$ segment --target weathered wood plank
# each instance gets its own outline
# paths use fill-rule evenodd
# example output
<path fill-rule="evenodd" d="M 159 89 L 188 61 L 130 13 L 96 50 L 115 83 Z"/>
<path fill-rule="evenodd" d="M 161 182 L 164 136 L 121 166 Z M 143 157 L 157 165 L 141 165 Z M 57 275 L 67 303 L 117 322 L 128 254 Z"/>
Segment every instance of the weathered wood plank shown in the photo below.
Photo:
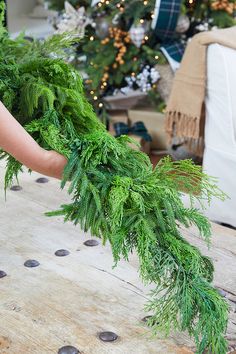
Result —
<path fill-rule="evenodd" d="M 131 257 L 130 264 L 122 261 L 116 269 L 112 269 L 113 262 L 109 246 L 86 247 L 83 242 L 91 236 L 86 235 L 77 227 L 63 223 L 61 218 L 49 219 L 42 214 L 46 211 L 57 208 L 59 204 L 69 200 L 65 192 L 58 191 L 59 182 L 51 179 L 47 185 L 35 184 L 38 174 L 24 175 L 21 180 L 22 192 L 9 192 L 5 203 L 3 189 L 0 190 L 0 237 L 2 246 L 0 250 L 0 269 L 6 271 L 8 276 L 0 281 L 0 354 L 45 354 L 56 353 L 62 345 L 72 345 L 76 346 L 85 354 L 166 354 L 193 354 L 193 343 L 184 334 L 172 336 L 168 339 L 157 338 L 153 339 L 148 338 L 149 333 L 141 321 L 145 314 L 143 308 L 149 290 L 142 285 L 137 272 L 138 261 L 135 255 Z M 205 253 L 209 253 L 214 259 L 216 268 L 216 285 L 225 289 L 232 300 L 236 291 L 236 232 L 213 225 L 214 231 L 212 250 L 208 251 L 203 243 L 196 238 L 194 229 L 185 233 L 186 237 L 201 247 Z M 104 330 L 113 331 L 119 335 L 119 340 L 111 344 L 104 344 L 97 337 L 97 333 Z M 37 259 L 40 263 L 40 268 L 28 269 L 23 266 L 26 259 Z M 53 252 L 62 248 L 70 250 L 70 256 L 60 258 L 55 256 Z M 232 322 L 229 327 L 229 335 L 234 337 Z M 2 181 L 3 169 L 0 164 L 0 181 Z M 231 315 L 233 322 L 235 315 Z"/>

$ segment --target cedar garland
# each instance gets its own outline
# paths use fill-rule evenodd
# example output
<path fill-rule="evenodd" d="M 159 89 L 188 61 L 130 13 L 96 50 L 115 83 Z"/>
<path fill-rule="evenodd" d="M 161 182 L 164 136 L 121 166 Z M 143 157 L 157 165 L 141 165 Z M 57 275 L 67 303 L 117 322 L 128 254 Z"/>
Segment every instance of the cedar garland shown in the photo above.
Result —
<path fill-rule="evenodd" d="M 217 354 L 224 354 L 227 350 L 227 343 L 224 337 L 226 332 L 228 316 L 228 305 L 211 283 L 213 278 L 213 266 L 211 260 L 203 255 L 182 236 L 180 225 L 187 227 L 196 225 L 202 238 L 210 242 L 210 223 L 195 207 L 187 208 L 183 205 L 179 186 L 188 192 L 192 200 L 197 199 L 210 201 L 213 196 L 224 198 L 223 193 L 218 190 L 213 179 L 202 172 L 200 167 L 196 166 L 190 161 L 173 162 L 168 158 L 162 160 L 154 170 L 149 159 L 145 154 L 131 149 L 128 145 L 130 139 L 125 136 L 116 139 L 109 135 L 102 123 L 98 119 L 84 95 L 82 81 L 78 72 L 60 58 L 65 47 L 74 43 L 69 35 L 57 35 L 44 42 L 26 42 L 21 35 L 15 41 L 9 38 L 4 28 L 0 25 L 0 98 L 10 111 L 41 146 L 49 150 L 53 149 L 66 156 L 69 160 L 64 173 L 62 188 L 69 182 L 68 190 L 72 198 L 71 204 L 63 205 L 59 211 L 50 213 L 50 215 L 63 215 L 65 220 L 81 225 L 82 229 L 102 239 L 103 243 L 110 242 L 114 258 L 115 266 L 122 257 L 128 261 L 130 253 L 137 252 L 140 263 L 140 276 L 146 284 L 153 283 L 153 290 L 145 308 L 153 314 L 148 323 L 155 333 L 162 331 L 168 335 L 171 330 L 186 331 L 196 340 L 197 353 L 207 352 Z M 5 188 L 9 187 L 14 177 L 18 175 L 22 167 L 20 163 L 3 151 L 0 156 L 7 159 L 5 182 Z"/>

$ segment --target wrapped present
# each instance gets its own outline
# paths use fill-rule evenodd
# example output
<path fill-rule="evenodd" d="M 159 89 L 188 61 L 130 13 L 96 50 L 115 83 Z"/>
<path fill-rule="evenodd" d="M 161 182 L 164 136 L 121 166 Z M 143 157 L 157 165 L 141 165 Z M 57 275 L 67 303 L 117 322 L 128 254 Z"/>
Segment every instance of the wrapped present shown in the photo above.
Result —
<path fill-rule="evenodd" d="M 111 134 L 115 136 L 116 134 L 114 127 L 114 124 L 119 123 L 123 123 L 128 124 L 128 115 L 126 110 L 116 110 L 112 111 L 108 111 L 109 117 L 109 131 Z"/>
<path fill-rule="evenodd" d="M 138 150 L 140 145 L 140 150 L 149 155 L 151 150 L 151 142 L 149 141 L 147 141 L 140 136 L 135 135 L 131 134 L 128 135 L 139 144 L 139 146 L 135 144 L 131 143 L 130 145 L 133 149 L 137 149 Z"/>
<path fill-rule="evenodd" d="M 148 154 L 150 153 L 151 143 L 152 139 L 145 126 L 143 122 L 139 121 L 140 122 L 136 122 L 132 125 L 129 125 L 125 123 L 119 122 L 115 123 L 114 126 L 115 132 L 115 136 L 128 135 L 137 142 L 140 146 L 140 150 Z M 137 149 L 138 147 L 137 145 L 133 144 L 131 144 L 132 147 Z"/>
<path fill-rule="evenodd" d="M 128 125 L 128 116 L 126 111 L 115 111 L 111 114 L 110 112 L 109 132 L 113 135 L 117 137 L 121 135 L 128 135 L 138 144 L 132 143 L 130 144 L 133 149 L 139 149 L 140 145 L 140 150 L 148 154 L 150 153 L 151 145 L 151 141 L 152 139 L 145 126 L 142 122 L 136 122 L 132 125 Z"/>
<path fill-rule="evenodd" d="M 147 108 L 139 108 L 141 109 L 130 110 L 128 111 L 129 125 L 130 126 L 134 125 L 137 122 L 142 121 L 147 129 L 152 139 L 150 148 L 153 150 L 157 150 L 166 151 L 168 147 L 167 140 L 167 138 L 165 130 L 165 115 L 163 114 Z"/>

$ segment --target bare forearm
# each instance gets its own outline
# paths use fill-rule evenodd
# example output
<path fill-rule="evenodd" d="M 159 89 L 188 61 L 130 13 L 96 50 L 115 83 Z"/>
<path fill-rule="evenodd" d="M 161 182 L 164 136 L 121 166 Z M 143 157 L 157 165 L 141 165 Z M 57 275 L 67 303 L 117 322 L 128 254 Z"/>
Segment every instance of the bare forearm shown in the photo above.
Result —
<path fill-rule="evenodd" d="M 67 159 L 54 151 L 47 151 L 41 148 L 34 140 L 15 119 L 8 111 L 0 101 L 0 147 L 14 157 L 24 165 L 29 168 L 37 172 L 50 176 L 57 178 L 61 178 L 65 164 L 66 166 Z"/>

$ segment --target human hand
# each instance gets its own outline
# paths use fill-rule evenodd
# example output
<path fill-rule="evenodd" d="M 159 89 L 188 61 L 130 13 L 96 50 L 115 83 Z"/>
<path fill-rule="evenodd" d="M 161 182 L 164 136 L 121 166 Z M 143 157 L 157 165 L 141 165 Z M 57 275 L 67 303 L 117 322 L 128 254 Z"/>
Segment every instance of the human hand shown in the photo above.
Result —
<path fill-rule="evenodd" d="M 42 149 L 43 151 L 44 157 L 41 164 L 42 167 L 40 172 L 48 176 L 50 176 L 58 179 L 62 179 L 64 169 L 67 163 L 67 159 L 62 155 L 58 153 L 55 151 L 47 151 Z"/>

